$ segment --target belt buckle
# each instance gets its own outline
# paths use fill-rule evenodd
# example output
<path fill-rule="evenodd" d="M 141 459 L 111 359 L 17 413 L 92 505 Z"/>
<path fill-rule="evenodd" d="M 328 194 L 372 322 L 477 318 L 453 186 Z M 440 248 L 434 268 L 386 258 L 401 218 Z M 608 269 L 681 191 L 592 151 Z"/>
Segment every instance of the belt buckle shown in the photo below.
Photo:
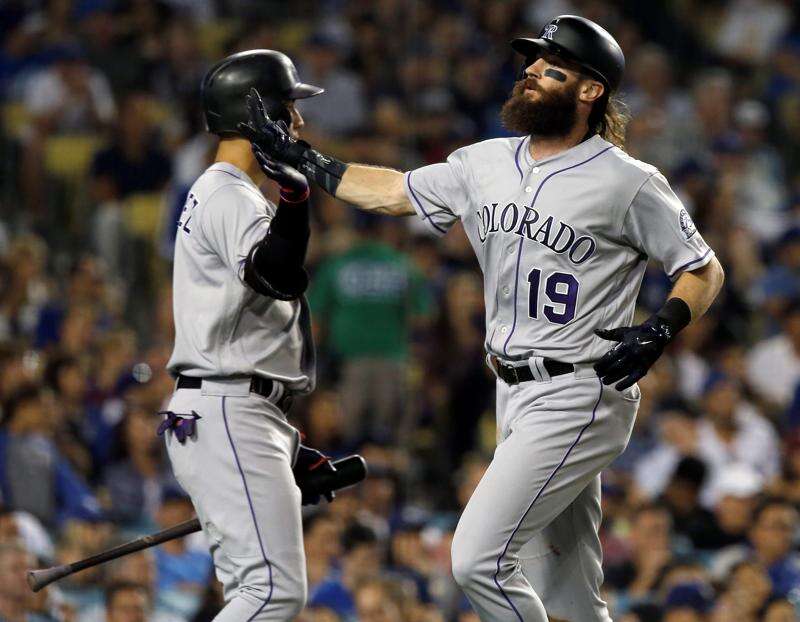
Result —
<path fill-rule="evenodd" d="M 509 374 L 509 371 L 513 379 L 513 384 L 520 384 L 520 380 L 518 371 L 516 366 L 510 365 L 503 365 Z"/>

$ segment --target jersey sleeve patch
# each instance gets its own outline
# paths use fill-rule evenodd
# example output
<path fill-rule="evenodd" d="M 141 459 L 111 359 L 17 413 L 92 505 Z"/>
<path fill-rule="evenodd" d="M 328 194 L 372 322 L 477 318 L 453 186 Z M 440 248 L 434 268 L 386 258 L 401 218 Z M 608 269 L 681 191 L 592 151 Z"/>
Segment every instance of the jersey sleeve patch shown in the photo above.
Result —
<path fill-rule="evenodd" d="M 680 227 L 686 239 L 689 240 L 697 231 L 692 219 L 686 209 L 680 209 L 679 219 Z"/>

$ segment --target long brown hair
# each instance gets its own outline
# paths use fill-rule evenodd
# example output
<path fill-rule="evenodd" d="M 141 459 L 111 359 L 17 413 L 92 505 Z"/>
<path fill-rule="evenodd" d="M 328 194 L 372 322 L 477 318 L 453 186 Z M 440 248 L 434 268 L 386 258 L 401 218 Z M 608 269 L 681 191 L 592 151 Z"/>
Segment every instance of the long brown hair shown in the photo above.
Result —
<path fill-rule="evenodd" d="M 594 106 L 588 120 L 589 129 L 591 133 L 597 133 L 605 140 L 622 149 L 624 148 L 626 127 L 630 117 L 627 106 L 619 97 L 612 95 L 604 95 Z"/>

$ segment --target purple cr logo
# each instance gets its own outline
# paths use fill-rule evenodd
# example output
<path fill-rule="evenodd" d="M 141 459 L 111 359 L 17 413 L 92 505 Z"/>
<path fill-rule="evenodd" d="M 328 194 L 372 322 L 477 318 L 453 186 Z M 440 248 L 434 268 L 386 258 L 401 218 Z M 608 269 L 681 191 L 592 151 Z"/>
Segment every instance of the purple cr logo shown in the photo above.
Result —
<path fill-rule="evenodd" d="M 556 23 L 549 24 L 543 29 L 541 37 L 545 39 L 552 40 L 553 36 L 558 28 Z"/>

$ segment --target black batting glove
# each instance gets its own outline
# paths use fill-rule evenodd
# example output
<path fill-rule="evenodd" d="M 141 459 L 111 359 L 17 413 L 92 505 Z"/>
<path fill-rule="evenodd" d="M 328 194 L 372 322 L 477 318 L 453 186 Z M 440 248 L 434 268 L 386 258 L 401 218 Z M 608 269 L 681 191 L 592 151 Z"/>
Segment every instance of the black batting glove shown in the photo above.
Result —
<path fill-rule="evenodd" d="M 236 129 L 254 145 L 254 152 L 266 174 L 272 174 L 263 168 L 265 159 L 285 164 L 303 174 L 306 178 L 315 182 L 326 192 L 335 197 L 336 191 L 348 165 L 334 157 L 323 154 L 315 150 L 305 141 L 293 138 L 290 134 L 289 129 L 282 120 L 275 122 L 267 114 L 257 90 L 253 88 L 247 98 L 247 104 L 250 119 L 248 123 L 239 123 Z"/>
<path fill-rule="evenodd" d="M 308 197 L 309 193 L 309 186 L 308 181 L 305 176 L 294 168 L 287 164 L 273 159 L 269 156 L 254 142 L 252 148 L 253 153 L 261 169 L 265 175 L 279 184 L 281 193 L 281 197 L 291 202 L 298 202 Z"/>
<path fill-rule="evenodd" d="M 286 124 L 283 120 L 273 121 L 266 112 L 260 95 L 255 88 L 251 88 L 250 94 L 245 97 L 250 119 L 248 123 L 239 123 L 236 129 L 266 156 L 273 160 L 285 163 L 294 168 L 298 166 L 306 149 L 310 147 L 305 141 L 301 141 L 292 137 Z"/>
<path fill-rule="evenodd" d="M 331 503 L 335 497 L 334 491 L 324 491 L 320 492 L 310 489 L 307 483 L 310 474 L 320 471 L 335 472 L 336 470 L 332 463 L 330 458 L 317 450 L 301 444 L 298 453 L 293 470 L 296 483 L 301 490 L 302 494 L 302 505 L 314 504 L 318 504 L 323 496 Z"/>
<path fill-rule="evenodd" d="M 618 343 L 595 363 L 594 368 L 604 385 L 609 385 L 616 382 L 615 388 L 621 391 L 628 388 L 641 379 L 660 356 L 665 348 L 675 337 L 669 323 L 655 314 L 641 325 L 608 329 L 598 329 L 593 332 L 601 338 Z"/>

